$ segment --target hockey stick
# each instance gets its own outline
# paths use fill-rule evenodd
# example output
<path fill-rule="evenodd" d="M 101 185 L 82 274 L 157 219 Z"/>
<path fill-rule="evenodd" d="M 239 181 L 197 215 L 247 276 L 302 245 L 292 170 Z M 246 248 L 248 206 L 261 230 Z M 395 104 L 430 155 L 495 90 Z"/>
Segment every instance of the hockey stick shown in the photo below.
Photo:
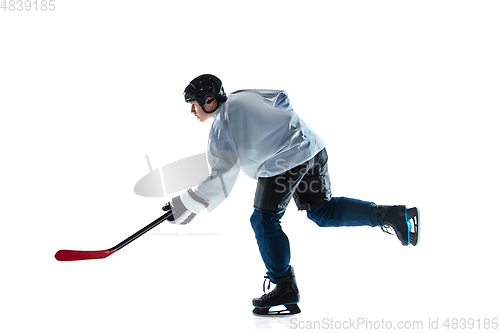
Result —
<path fill-rule="evenodd" d="M 100 259 L 105 258 L 109 256 L 119 250 L 133 241 L 158 225 L 167 219 L 173 213 L 170 211 L 160 217 L 145 227 L 110 249 L 98 251 L 87 251 L 65 250 L 60 250 L 55 254 L 55 258 L 59 261 L 75 261 L 79 260 Z"/>

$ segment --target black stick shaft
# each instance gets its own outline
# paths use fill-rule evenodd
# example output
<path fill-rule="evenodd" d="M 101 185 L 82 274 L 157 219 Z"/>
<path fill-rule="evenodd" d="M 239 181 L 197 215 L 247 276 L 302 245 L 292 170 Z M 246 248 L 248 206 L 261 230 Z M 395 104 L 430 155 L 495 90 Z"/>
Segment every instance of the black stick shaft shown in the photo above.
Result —
<path fill-rule="evenodd" d="M 173 213 L 170 211 L 161 216 L 157 219 L 129 237 L 115 246 L 107 250 L 110 252 L 119 250 L 130 243 L 158 225 L 167 219 Z"/>

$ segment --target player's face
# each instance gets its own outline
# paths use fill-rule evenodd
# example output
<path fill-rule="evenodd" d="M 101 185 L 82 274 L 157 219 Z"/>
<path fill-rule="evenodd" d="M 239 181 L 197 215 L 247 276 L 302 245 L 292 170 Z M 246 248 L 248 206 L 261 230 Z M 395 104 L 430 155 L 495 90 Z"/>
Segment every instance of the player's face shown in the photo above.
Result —
<path fill-rule="evenodd" d="M 199 102 L 193 101 L 195 102 L 191 102 L 191 113 L 192 113 L 197 117 L 200 122 L 204 122 L 207 118 L 208 120 L 208 114 L 206 114 L 198 103 Z"/>
<path fill-rule="evenodd" d="M 203 122 L 210 118 L 214 116 L 214 113 L 205 113 L 199 104 L 195 101 L 191 102 L 190 101 L 191 107 L 191 113 L 192 113 L 197 117 L 200 122 Z M 205 105 L 205 108 L 207 108 L 208 105 Z M 210 110 L 207 109 L 209 112 Z"/>

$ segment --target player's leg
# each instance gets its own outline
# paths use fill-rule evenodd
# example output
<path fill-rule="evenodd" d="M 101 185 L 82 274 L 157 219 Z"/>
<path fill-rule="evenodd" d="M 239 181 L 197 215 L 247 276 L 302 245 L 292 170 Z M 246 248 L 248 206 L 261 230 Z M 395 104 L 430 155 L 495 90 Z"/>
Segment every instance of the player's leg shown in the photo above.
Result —
<path fill-rule="evenodd" d="M 290 263 L 290 246 L 288 238 L 282 229 L 280 219 L 284 213 L 267 213 L 255 209 L 251 217 L 251 222 L 262 258 L 267 270 L 266 280 L 267 278 L 277 286 L 270 292 L 265 294 L 258 298 L 251 300 L 254 307 L 253 314 L 258 316 L 289 315 L 300 314 L 300 310 L 297 304 L 300 297 L 293 269 Z M 269 311 L 274 307 L 283 305 L 287 309 Z"/>
<path fill-rule="evenodd" d="M 263 261 L 267 269 L 267 278 L 276 285 L 272 291 L 252 300 L 255 307 L 253 313 L 260 316 L 283 315 L 292 315 L 301 312 L 298 306 L 299 294 L 293 269 L 290 265 L 290 246 L 288 238 L 281 228 L 281 219 L 288 204 L 310 163 L 306 163 L 277 176 L 268 178 L 259 178 L 254 203 L 254 211 L 251 218 L 251 222 Z M 287 310 L 270 311 L 274 306 L 285 306 Z"/>
<path fill-rule="evenodd" d="M 281 228 L 281 218 L 284 214 L 284 212 L 274 214 L 262 212 L 256 209 L 255 209 L 251 217 L 251 224 L 255 234 L 260 253 L 267 270 L 267 274 L 273 283 L 277 282 L 284 279 L 288 276 L 287 272 L 289 268 L 290 258 L 290 247 L 288 238 Z"/>
<path fill-rule="evenodd" d="M 388 228 L 392 228 L 403 245 L 417 245 L 419 241 L 419 211 L 416 207 L 410 208 L 403 206 L 379 206 L 371 202 L 342 197 L 331 197 L 330 184 L 328 170 L 328 157 L 325 149 L 315 157 L 314 164 L 303 177 L 294 194 L 294 198 L 299 209 L 307 209 L 307 216 L 319 226 L 324 227 L 359 226 L 381 227 L 386 233 Z"/>
<path fill-rule="evenodd" d="M 312 206 L 307 212 L 308 218 L 315 222 L 319 227 L 332 227 L 355 226 L 369 226 L 374 227 L 381 226 L 382 222 L 379 216 L 372 211 L 371 206 L 375 203 L 350 198 L 340 197 L 334 197 L 326 204 Z"/>

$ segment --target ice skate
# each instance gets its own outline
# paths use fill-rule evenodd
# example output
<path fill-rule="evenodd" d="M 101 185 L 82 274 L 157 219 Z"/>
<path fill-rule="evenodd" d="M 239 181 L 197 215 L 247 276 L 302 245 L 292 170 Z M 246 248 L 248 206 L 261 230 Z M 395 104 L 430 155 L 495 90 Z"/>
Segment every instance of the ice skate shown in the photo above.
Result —
<path fill-rule="evenodd" d="M 254 298 L 252 303 L 254 307 L 253 314 L 257 316 L 268 317 L 276 316 L 277 317 L 298 315 L 301 311 L 297 304 L 299 302 L 300 296 L 296 282 L 293 267 L 290 266 L 289 271 L 290 277 L 284 280 L 278 282 L 273 290 L 259 298 Z M 274 307 L 283 306 L 287 309 L 269 311 Z M 263 288 L 265 293 L 265 280 Z M 270 282 L 269 280 L 268 291 L 270 286 Z M 264 279 L 269 279 L 267 275 Z"/>
<path fill-rule="evenodd" d="M 372 205 L 372 211 L 380 216 L 383 223 L 381 227 L 384 232 L 389 233 L 386 229 L 392 228 L 401 242 L 405 246 L 412 245 L 416 246 L 419 242 L 419 228 L 420 214 L 418 208 L 414 207 L 409 209 L 405 206 L 390 206 Z"/>

